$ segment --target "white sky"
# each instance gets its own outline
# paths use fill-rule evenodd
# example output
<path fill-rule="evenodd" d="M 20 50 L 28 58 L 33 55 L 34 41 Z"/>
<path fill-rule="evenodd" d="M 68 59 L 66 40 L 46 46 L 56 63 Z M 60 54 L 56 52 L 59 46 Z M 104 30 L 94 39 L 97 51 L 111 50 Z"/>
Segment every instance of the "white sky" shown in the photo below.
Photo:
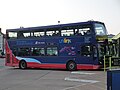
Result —
<path fill-rule="evenodd" d="M 53 25 L 58 24 L 58 21 L 61 21 L 61 24 L 65 23 L 69 23 L 80 22 L 91 20 L 100 21 L 104 22 L 108 31 L 109 34 L 116 34 L 120 33 L 120 0 L 0 0 L 0 28 L 2 28 L 2 31 L 4 34 L 6 29 L 15 28 L 19 28 L 20 26 L 27 27 L 44 26 L 49 25 Z"/>

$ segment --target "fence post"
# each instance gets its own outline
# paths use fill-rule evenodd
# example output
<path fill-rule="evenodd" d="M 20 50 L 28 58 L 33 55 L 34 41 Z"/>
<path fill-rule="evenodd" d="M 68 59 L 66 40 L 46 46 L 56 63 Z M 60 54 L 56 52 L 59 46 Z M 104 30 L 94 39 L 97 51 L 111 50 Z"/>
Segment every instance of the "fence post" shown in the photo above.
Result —
<path fill-rule="evenodd" d="M 112 68 L 111 64 L 112 62 L 111 58 L 112 60 L 112 57 L 109 57 L 109 67 L 110 71 Z"/>

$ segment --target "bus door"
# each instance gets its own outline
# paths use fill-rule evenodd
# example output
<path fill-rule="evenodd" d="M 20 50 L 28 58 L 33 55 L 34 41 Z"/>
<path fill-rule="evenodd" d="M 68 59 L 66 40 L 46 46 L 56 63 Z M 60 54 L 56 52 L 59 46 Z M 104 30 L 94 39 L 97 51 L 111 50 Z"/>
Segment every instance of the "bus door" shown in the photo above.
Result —
<path fill-rule="evenodd" d="M 78 45 L 77 58 L 79 64 L 93 64 L 97 63 L 97 58 L 98 54 L 97 56 L 97 50 L 96 46 L 94 46 L 89 44 L 85 44 L 83 45 Z"/>

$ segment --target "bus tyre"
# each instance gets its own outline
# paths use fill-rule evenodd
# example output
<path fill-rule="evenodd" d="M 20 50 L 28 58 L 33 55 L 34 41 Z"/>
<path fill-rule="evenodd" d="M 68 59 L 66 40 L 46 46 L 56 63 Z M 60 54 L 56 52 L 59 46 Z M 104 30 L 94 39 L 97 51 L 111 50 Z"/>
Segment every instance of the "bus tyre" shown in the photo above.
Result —
<path fill-rule="evenodd" d="M 72 71 L 76 70 L 76 63 L 73 61 L 69 61 L 67 64 L 67 68 L 66 66 L 67 70 Z"/>
<path fill-rule="evenodd" d="M 21 62 L 20 60 L 19 67 L 21 69 L 26 69 L 27 68 L 27 64 L 26 61 L 22 60 Z"/>

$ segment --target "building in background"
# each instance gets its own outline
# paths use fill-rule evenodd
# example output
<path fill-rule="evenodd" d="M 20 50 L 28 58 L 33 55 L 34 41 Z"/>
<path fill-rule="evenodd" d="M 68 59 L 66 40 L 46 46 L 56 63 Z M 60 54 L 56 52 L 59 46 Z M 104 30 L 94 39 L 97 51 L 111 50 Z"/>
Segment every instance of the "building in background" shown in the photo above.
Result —
<path fill-rule="evenodd" d="M 5 40 L 5 36 L 1 31 L 1 27 L 0 29 L 0 56 L 3 56 L 5 52 L 5 42 L 4 44 Z"/>
<path fill-rule="evenodd" d="M 119 33 L 112 38 L 113 39 L 119 39 L 120 37 L 120 33 Z"/>

